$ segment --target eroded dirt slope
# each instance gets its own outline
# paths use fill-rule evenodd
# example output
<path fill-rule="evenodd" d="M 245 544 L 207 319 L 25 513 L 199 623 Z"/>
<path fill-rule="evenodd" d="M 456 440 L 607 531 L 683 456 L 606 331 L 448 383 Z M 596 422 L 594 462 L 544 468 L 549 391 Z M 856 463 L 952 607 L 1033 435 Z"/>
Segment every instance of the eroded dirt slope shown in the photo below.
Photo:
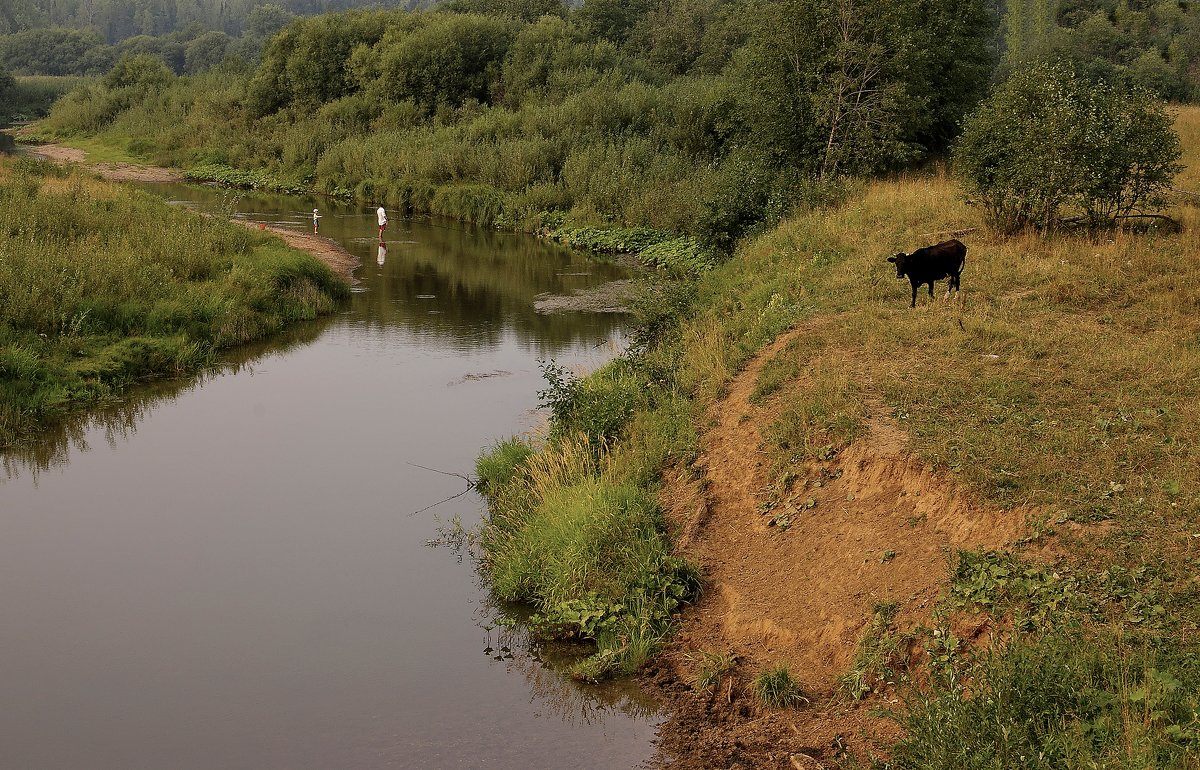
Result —
<path fill-rule="evenodd" d="M 894 624 L 901 632 L 928 621 L 937 597 L 947 585 L 951 554 L 958 549 L 1007 546 L 1021 536 L 1027 511 L 998 509 L 977 503 L 947 479 L 931 472 L 907 449 L 907 434 L 882 407 L 871 412 L 865 434 L 833 458 L 791 469 L 796 479 L 782 489 L 763 447 L 762 429 L 772 418 L 770 406 L 755 406 L 750 399 L 760 368 L 802 331 L 795 331 L 769 346 L 738 376 L 712 414 L 712 426 L 702 438 L 702 482 L 689 484 L 684 473 L 669 483 L 664 498 L 682 532 L 680 548 L 704 569 L 706 593 L 685 615 L 681 631 L 663 661 L 659 680 L 682 706 L 661 734 L 665 764 L 676 767 L 804 767 L 846 751 L 861 755 L 869 749 L 884 749 L 898 737 L 894 722 L 869 715 L 881 702 L 855 704 L 838 691 L 838 679 L 851 665 L 859 639 L 878 602 L 895 602 L 899 608 Z M 757 708 L 746 683 L 755 673 L 783 662 L 813 698 L 810 707 L 769 713 Z M 702 652 L 737 655 L 737 675 L 717 692 L 700 692 L 683 686 L 694 677 Z M 704 731 L 704 720 L 718 727 Z"/>

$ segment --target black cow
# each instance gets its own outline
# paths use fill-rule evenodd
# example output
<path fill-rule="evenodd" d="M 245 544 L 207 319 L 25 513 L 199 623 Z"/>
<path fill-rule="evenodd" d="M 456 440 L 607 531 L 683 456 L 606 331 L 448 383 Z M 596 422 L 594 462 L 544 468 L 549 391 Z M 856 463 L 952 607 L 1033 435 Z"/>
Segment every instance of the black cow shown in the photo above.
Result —
<path fill-rule="evenodd" d="M 915 300 L 918 288 L 922 284 L 928 284 L 929 295 L 932 299 L 935 281 L 948 278 L 947 297 L 954 291 L 959 291 L 960 276 L 965 264 L 966 246 L 955 238 L 935 245 L 918 249 L 910 254 L 899 253 L 886 259 L 896 265 L 898 278 L 908 277 L 912 286 L 912 301 L 910 307 L 915 307 Z"/>

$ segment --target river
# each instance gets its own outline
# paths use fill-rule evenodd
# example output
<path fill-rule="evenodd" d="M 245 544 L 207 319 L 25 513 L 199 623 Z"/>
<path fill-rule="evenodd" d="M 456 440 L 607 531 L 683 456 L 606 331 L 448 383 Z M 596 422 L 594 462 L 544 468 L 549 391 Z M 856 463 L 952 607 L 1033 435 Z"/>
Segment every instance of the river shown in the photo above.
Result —
<path fill-rule="evenodd" d="M 578 313 L 546 316 L 533 312 L 533 295 L 589 286 L 623 276 L 619 268 L 585 259 L 537 239 L 437 221 L 393 219 L 382 254 L 371 209 L 297 197 L 232 193 L 187 186 L 158 186 L 157 193 L 205 210 L 311 230 L 311 208 L 321 207 L 321 230 L 362 259 L 352 299 L 335 316 L 297 327 L 280 339 L 228 354 L 221 370 L 184 382 L 157 383 L 63 427 L 27 452 L 5 457 L 0 482 L 0 676 L 4 710 L 0 725 L 0 768 L 71 769 L 625 768 L 650 757 L 658 707 L 631 685 L 580 687 L 554 670 L 555 651 L 533 644 L 522 632 L 502 627 L 469 552 L 445 544 L 446 525 L 456 513 L 468 528 L 479 522 L 483 504 L 471 492 L 434 506 L 460 491 L 480 447 L 538 425 L 539 360 L 554 359 L 572 368 L 595 368 L 622 345 L 622 318 Z"/>

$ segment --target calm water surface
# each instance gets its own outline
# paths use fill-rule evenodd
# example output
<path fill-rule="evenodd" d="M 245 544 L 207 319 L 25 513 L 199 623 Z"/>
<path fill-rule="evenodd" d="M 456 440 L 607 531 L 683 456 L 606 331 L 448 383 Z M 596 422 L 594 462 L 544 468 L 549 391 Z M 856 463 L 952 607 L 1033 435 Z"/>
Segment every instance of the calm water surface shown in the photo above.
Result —
<path fill-rule="evenodd" d="M 479 520 L 481 503 L 469 495 L 420 511 L 463 490 L 462 479 L 418 467 L 469 474 L 479 447 L 537 425 L 538 359 L 553 358 L 571 367 L 594 367 L 613 355 L 621 340 L 620 318 L 580 314 L 541 317 L 531 310 L 535 293 L 567 291 L 618 277 L 618 271 L 530 239 L 430 221 L 393 221 L 381 254 L 370 210 L 296 198 L 230 195 L 202 189 L 166 187 L 161 192 L 205 209 L 310 229 L 313 205 L 322 209 L 321 229 L 363 259 L 352 301 L 336 316 L 299 327 L 280 340 L 229 355 L 226 369 L 196 381 L 156 384 L 124 403 L 76 422 L 27 453 L 6 457 L 0 477 L 0 769 L 256 768 L 633 768 L 650 755 L 657 707 L 633 688 L 583 689 L 543 664 L 551 655 L 516 632 L 500 629 L 469 555 L 427 544 L 455 513 L 469 526 Z"/>

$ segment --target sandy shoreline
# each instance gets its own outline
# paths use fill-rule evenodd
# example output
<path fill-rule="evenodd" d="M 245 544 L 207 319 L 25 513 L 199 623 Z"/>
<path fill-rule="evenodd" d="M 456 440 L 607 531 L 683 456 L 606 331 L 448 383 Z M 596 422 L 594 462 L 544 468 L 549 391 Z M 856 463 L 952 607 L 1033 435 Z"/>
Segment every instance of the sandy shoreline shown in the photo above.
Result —
<path fill-rule="evenodd" d="M 319 258 L 332 268 L 336 274 L 354 282 L 353 272 L 361 263 L 360 259 L 331 239 L 322 236 L 290 230 L 280 227 L 235 219 L 230 221 L 251 229 L 268 231 L 279 237 L 291 247 L 308 253 Z"/>
<path fill-rule="evenodd" d="M 108 180 L 122 182 L 130 181 L 145 182 L 177 182 L 184 181 L 184 175 L 181 170 L 162 167 L 123 163 L 110 163 L 88 162 L 86 151 L 52 144 L 43 145 L 22 145 L 29 154 L 55 163 L 72 163 L 79 164 Z"/>

